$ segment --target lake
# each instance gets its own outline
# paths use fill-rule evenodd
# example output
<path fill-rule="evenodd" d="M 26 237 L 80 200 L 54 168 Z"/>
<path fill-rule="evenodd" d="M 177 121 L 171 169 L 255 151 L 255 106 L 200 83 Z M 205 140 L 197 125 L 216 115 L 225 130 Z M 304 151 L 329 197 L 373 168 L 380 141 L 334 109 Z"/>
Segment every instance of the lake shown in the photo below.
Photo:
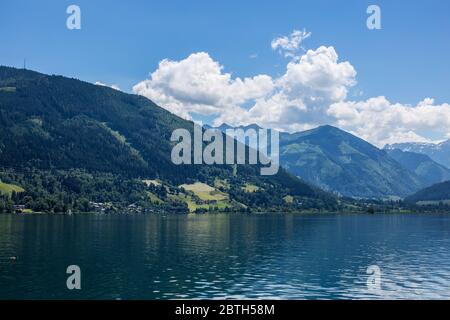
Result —
<path fill-rule="evenodd" d="M 171 216 L 149 215 L 111 215 L 87 214 L 83 215 L 0 215 L 0 299 L 237 299 L 441 299 L 450 299 L 450 215 L 428 214 L 392 214 L 380 215 L 322 214 L 318 215 L 272 214 L 253 215 L 236 214 L 176 215 Z M 66 286 L 66 270 L 69 265 L 78 265 L 81 269 L 81 290 L 68 290 Z M 379 278 L 381 287 L 375 290 L 367 285 L 369 266 L 377 266 L 381 272 Z"/>

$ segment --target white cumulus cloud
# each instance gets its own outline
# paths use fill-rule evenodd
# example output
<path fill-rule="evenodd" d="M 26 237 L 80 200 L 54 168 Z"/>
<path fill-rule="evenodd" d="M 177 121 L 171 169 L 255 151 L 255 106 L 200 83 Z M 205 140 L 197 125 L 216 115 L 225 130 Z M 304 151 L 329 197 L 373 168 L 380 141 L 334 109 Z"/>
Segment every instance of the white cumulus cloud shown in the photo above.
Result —
<path fill-rule="evenodd" d="M 150 79 L 144 80 L 133 87 L 134 92 L 145 96 L 178 115 L 190 119 L 192 113 L 207 115 L 222 113 L 222 109 L 240 105 L 252 100 L 263 97 L 272 91 L 274 85 L 270 76 L 260 75 L 250 78 L 232 78 L 231 74 L 224 72 L 222 66 L 211 58 L 207 52 L 197 52 L 180 61 L 173 61 L 166 59 L 160 62 L 157 70 L 150 75 Z"/>
<path fill-rule="evenodd" d="M 316 50 L 309 50 L 296 61 L 289 62 L 283 75 L 273 81 L 275 85 L 272 94 L 256 100 L 254 105 L 248 109 L 242 108 L 238 110 L 224 110 L 216 120 L 216 124 L 223 122 L 234 124 L 247 124 L 255 122 L 264 126 L 276 127 L 281 130 L 295 131 L 303 128 L 307 128 L 324 123 L 328 123 L 330 119 L 326 112 L 330 104 L 343 100 L 347 97 L 348 89 L 355 84 L 356 71 L 349 62 L 339 62 L 337 53 L 333 47 L 320 47 Z"/>
<path fill-rule="evenodd" d="M 332 116 L 335 120 L 337 125 L 352 131 L 361 137 L 377 145 L 382 146 L 388 143 L 417 141 L 415 142 L 431 142 L 430 138 L 420 134 L 422 132 L 433 133 L 433 136 L 437 136 L 444 137 L 450 134 L 450 105 L 446 103 L 442 104 L 435 104 L 433 99 L 427 98 L 413 106 L 396 103 L 392 103 L 384 97 L 380 96 L 363 101 L 342 101 L 331 105 L 327 111 L 328 115 Z"/>
<path fill-rule="evenodd" d="M 206 52 L 193 53 L 184 59 L 177 61 L 165 59 L 160 62 L 157 69 L 150 74 L 149 78 L 140 82 L 132 88 L 135 93 L 148 97 L 159 105 L 186 119 L 193 119 L 198 115 L 209 116 L 215 126 L 224 123 L 232 125 L 244 125 L 256 123 L 262 126 L 287 131 L 299 131 L 325 124 L 335 125 L 353 133 L 381 147 L 387 143 L 417 141 L 427 142 L 450 137 L 450 105 L 446 103 L 438 104 L 431 98 L 427 98 L 413 106 L 391 102 L 383 96 L 370 98 L 366 100 L 358 100 L 359 95 L 353 95 L 349 98 L 349 90 L 357 83 L 356 78 L 357 72 L 350 62 L 340 60 L 335 48 L 331 46 L 322 46 L 314 50 L 308 50 L 296 56 L 303 40 L 311 35 L 305 31 L 295 31 L 289 36 L 272 40 L 272 48 L 289 54 L 293 57 L 286 65 L 285 72 L 276 78 L 263 74 L 243 78 L 235 77 Z"/>
<path fill-rule="evenodd" d="M 204 52 L 195 53 L 180 61 L 163 60 L 147 80 L 141 81 L 132 88 L 135 93 L 145 96 L 172 112 L 186 119 L 192 119 L 193 114 L 212 115 L 216 117 L 214 123 L 218 124 L 225 122 L 236 125 L 254 123 L 266 126 L 274 126 L 284 130 L 294 130 L 299 128 L 310 127 L 315 123 L 322 123 L 327 117 L 325 110 L 332 103 L 342 100 L 347 96 L 348 88 L 355 84 L 356 72 L 349 62 L 339 62 L 337 53 L 333 47 L 321 47 L 316 50 L 309 50 L 296 61 L 289 62 L 283 75 L 277 78 L 273 78 L 267 75 L 259 75 L 249 78 L 233 78 L 230 73 L 226 73 L 221 65 Z"/>

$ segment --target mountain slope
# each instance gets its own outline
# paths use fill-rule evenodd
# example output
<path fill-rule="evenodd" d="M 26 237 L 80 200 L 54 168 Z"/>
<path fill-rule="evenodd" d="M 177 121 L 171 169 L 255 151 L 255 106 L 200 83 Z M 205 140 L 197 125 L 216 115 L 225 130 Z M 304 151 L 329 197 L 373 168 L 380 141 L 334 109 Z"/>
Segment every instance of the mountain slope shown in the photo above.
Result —
<path fill-rule="evenodd" d="M 178 118 L 143 97 L 125 94 L 119 91 L 59 76 L 48 76 L 32 71 L 4 67 L 0 69 L 0 88 L 14 88 L 14 91 L 5 91 L 0 89 L 0 150 L 2 154 L 0 166 L 28 166 L 40 168 L 82 168 L 134 175 L 157 176 L 160 172 L 175 179 L 179 174 L 182 178 L 188 174 L 184 168 L 173 166 L 170 161 L 170 134 L 174 128 L 189 128 L 189 123 Z"/>
<path fill-rule="evenodd" d="M 416 193 L 406 198 L 405 197 L 405 201 L 411 203 L 423 202 L 424 204 L 429 203 L 431 204 L 435 202 L 445 202 L 450 204 L 450 181 L 446 181 L 448 182 L 439 183 L 419 191 Z"/>
<path fill-rule="evenodd" d="M 390 150 L 394 149 L 398 149 L 404 151 L 417 153 L 424 154 L 428 156 L 433 160 L 442 165 L 450 169 L 450 140 L 448 140 L 437 144 L 429 143 L 401 143 L 389 145 L 386 145 L 385 148 Z"/>
<path fill-rule="evenodd" d="M 398 149 L 387 149 L 386 152 L 394 159 L 398 162 L 404 167 L 418 175 L 421 179 L 424 185 L 430 186 L 434 184 L 450 180 L 450 170 L 444 166 L 432 160 L 431 158 L 424 154 L 420 154 L 412 152 L 402 151 Z"/>
<path fill-rule="evenodd" d="M 174 129 L 183 128 L 192 132 L 194 123 L 182 119 L 170 113 L 142 96 L 127 94 L 113 89 L 59 76 L 49 76 L 37 72 L 6 67 L 0 67 L 0 167 L 22 171 L 34 169 L 45 170 L 58 170 L 81 169 L 90 172 L 99 172 L 116 174 L 131 179 L 141 178 L 152 179 L 158 178 L 174 186 L 191 181 L 200 181 L 213 184 L 215 178 L 233 178 L 233 167 L 228 165 L 214 166 L 174 165 L 171 160 L 172 143 L 170 137 Z M 260 177 L 258 166 L 238 166 L 238 173 L 233 179 L 233 186 L 244 185 L 251 182 L 261 187 L 261 192 L 254 196 L 269 197 L 269 192 L 282 194 L 287 193 L 295 196 L 325 199 L 334 202 L 333 198 L 317 188 L 312 187 L 281 169 L 276 176 Z M 246 195 L 242 201 L 254 195 Z"/>
<path fill-rule="evenodd" d="M 333 126 L 323 126 L 312 130 L 290 134 L 284 132 L 280 133 L 280 164 L 290 172 L 303 179 L 326 190 L 336 192 L 347 197 L 375 198 L 396 197 L 403 197 L 431 184 L 413 171 L 407 169 L 391 157 L 384 151 L 379 149 L 365 141 Z M 260 129 L 255 123 L 251 125 L 235 127 L 234 129 Z M 234 127 L 223 123 L 218 129 L 224 132 Z"/>
<path fill-rule="evenodd" d="M 332 126 L 324 126 L 311 130 L 294 134 L 282 133 L 280 139 L 280 152 L 281 164 L 289 171 L 305 180 L 315 184 L 324 189 L 336 191 L 345 196 L 360 197 L 384 197 L 397 196 L 402 197 L 418 190 L 423 186 L 418 176 L 405 169 L 385 152 L 363 140 Z"/>

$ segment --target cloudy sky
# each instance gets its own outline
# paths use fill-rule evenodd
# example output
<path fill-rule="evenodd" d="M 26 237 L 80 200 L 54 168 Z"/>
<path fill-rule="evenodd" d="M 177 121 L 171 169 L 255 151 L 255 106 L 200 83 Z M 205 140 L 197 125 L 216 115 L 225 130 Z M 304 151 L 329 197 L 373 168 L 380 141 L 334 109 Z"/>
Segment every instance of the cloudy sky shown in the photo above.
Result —
<path fill-rule="evenodd" d="M 0 4 L 0 64 L 21 67 L 26 56 L 29 69 L 75 77 L 101 85 L 109 85 L 124 91 L 143 95 L 181 117 L 218 125 L 224 122 L 233 125 L 256 123 L 263 126 L 289 131 L 299 131 L 325 124 L 336 125 L 382 147 L 386 143 L 412 141 L 437 141 L 450 138 L 450 18 L 450 1 L 313 1 L 228 1 L 219 3 L 210 1 L 134 1 L 119 3 L 108 1 L 17 1 Z M 65 23 L 68 16 L 65 11 L 71 3 L 81 7 L 81 30 L 67 30 Z M 369 30 L 366 26 L 368 4 L 377 4 L 381 9 L 381 30 Z"/>

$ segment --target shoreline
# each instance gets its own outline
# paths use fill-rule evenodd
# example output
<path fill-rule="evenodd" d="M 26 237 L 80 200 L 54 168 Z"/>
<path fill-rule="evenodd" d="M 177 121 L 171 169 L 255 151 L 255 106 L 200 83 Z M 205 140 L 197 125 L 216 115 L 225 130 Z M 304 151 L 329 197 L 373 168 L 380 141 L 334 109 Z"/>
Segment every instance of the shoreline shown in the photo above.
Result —
<path fill-rule="evenodd" d="M 247 212 L 243 211 L 239 212 L 226 212 L 222 211 L 197 213 L 193 212 L 185 213 L 159 213 L 155 212 L 151 213 L 141 213 L 121 212 L 116 212 L 105 213 L 97 212 L 74 212 L 70 214 L 66 213 L 34 212 L 2 213 L 0 215 L 24 216 L 35 215 L 64 216 L 98 215 L 116 215 L 139 216 L 151 215 L 168 216 L 190 216 L 213 215 L 280 215 L 375 215 L 400 215 L 423 214 L 450 214 L 450 212 L 446 211 L 397 211 L 377 212 L 371 213 L 364 211 L 323 211 L 319 212 L 311 211 L 299 211 L 281 212 L 277 211 L 255 212 Z"/>

